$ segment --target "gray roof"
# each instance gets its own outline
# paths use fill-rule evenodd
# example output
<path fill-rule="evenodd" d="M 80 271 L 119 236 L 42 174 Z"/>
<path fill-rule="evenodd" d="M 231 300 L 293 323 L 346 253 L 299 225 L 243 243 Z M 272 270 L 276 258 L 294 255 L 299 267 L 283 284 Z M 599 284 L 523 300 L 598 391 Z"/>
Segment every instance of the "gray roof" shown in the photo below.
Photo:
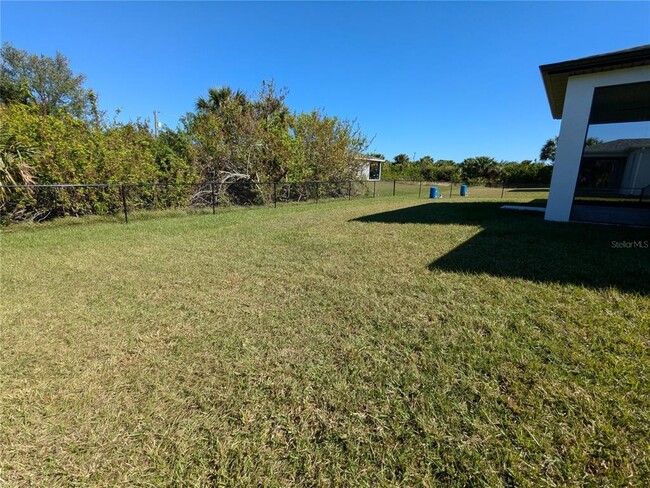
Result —
<path fill-rule="evenodd" d="M 603 154 L 610 155 L 626 155 L 635 150 L 643 148 L 650 148 L 650 138 L 638 138 L 636 139 L 619 139 L 605 142 L 585 147 L 584 154 L 587 155 L 594 155 L 594 156 Z"/>

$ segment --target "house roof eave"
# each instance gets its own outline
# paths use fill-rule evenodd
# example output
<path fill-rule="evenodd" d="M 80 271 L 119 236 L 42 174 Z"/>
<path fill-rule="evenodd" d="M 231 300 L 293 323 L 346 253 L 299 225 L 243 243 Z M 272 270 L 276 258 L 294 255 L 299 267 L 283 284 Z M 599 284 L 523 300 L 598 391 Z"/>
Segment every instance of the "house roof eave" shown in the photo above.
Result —
<path fill-rule="evenodd" d="M 555 63 L 547 64 L 539 66 L 553 118 L 561 120 L 568 81 L 569 77 L 579 75 L 650 65 L 650 44 L 629 49 Z"/>

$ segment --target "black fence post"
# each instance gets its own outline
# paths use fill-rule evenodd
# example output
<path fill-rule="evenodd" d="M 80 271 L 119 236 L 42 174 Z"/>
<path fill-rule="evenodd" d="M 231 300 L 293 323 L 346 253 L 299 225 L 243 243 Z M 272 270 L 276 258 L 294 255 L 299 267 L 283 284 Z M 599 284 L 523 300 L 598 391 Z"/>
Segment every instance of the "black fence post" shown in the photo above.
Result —
<path fill-rule="evenodd" d="M 61 210 L 62 215 L 65 215 L 63 200 L 60 193 L 60 187 L 55 185 L 54 190 L 54 211 L 56 212 L 59 205 L 61 206 Z"/>
<path fill-rule="evenodd" d="M 349 182 L 348 180 L 348 200 L 351 200 L 352 182 L 351 179 Z"/>
<path fill-rule="evenodd" d="M 125 224 L 128 224 L 128 211 L 126 199 L 126 192 L 125 185 L 121 183 L 120 187 L 121 197 L 122 199 L 123 209 L 125 220 Z"/>
<path fill-rule="evenodd" d="M 452 194 L 453 190 L 453 182 L 450 182 L 450 198 L 452 198 L 453 192 Z"/>
<path fill-rule="evenodd" d="M 373 198 L 376 198 L 376 183 L 378 182 L 374 181 L 373 184 Z"/>
<path fill-rule="evenodd" d="M 419 185 L 418 199 L 422 198 L 421 197 L 422 184 L 422 180 L 420 180 Z"/>
<path fill-rule="evenodd" d="M 211 193 L 211 197 L 212 213 L 213 215 L 216 214 L 216 204 L 214 186 L 214 182 L 212 182 L 210 183 Z"/>
<path fill-rule="evenodd" d="M 505 185 L 506 185 L 505 181 L 504 180 L 502 187 L 501 198 L 504 198 Z"/>
<path fill-rule="evenodd" d="M 316 203 L 319 203 L 320 185 L 320 183 L 318 180 L 316 183 Z"/>
<path fill-rule="evenodd" d="M 393 184 L 393 191 L 392 196 L 395 196 L 396 192 L 396 179 L 394 179 Z"/>
<path fill-rule="evenodd" d="M 277 208 L 277 182 L 274 181 L 273 183 L 274 201 L 274 208 Z"/>

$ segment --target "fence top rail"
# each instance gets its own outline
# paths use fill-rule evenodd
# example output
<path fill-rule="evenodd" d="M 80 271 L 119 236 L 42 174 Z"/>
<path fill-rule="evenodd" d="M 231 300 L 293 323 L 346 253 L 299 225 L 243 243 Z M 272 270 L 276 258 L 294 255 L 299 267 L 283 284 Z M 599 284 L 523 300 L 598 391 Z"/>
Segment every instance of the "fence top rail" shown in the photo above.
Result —
<path fill-rule="evenodd" d="M 103 188 L 110 187 L 118 187 L 122 186 L 127 187 L 150 186 L 194 186 L 216 184 L 220 184 L 220 181 L 202 181 L 200 182 L 140 182 L 136 183 L 132 182 L 128 183 L 64 183 L 42 184 L 0 184 L 0 188 L 60 188 L 99 187 Z M 369 182 L 365 180 L 325 180 L 319 181 L 315 180 L 311 180 L 292 182 L 280 181 L 276 182 L 272 181 L 260 181 L 248 180 L 253 183 L 265 185 L 280 184 L 284 185 L 291 184 L 313 184 L 317 183 L 322 184 L 362 183 Z M 232 184 L 236 182 L 229 182 L 226 184 Z"/>
<path fill-rule="evenodd" d="M 193 186 L 210 184 L 210 182 L 185 183 L 175 182 L 142 182 L 140 183 L 67 183 L 45 184 L 0 185 L 0 188 L 77 188 L 90 187 L 105 188 L 116 187 L 155 186 Z"/>
<path fill-rule="evenodd" d="M 124 186 L 185 186 L 215 184 L 222 183 L 215 180 L 207 180 L 196 182 L 141 182 L 105 183 L 63 183 L 41 184 L 0 184 L 1 188 L 12 188 L 67 187 L 101 187 Z M 394 179 L 386 180 L 358 180 L 352 179 L 350 180 L 313 180 L 291 181 L 263 181 L 247 180 L 253 183 L 260 184 L 313 184 L 317 183 L 322 184 L 361 183 L 371 183 L 379 181 L 391 181 L 417 183 L 421 182 L 426 183 L 431 181 L 421 180 Z M 235 181 L 227 183 L 232 184 Z M 450 183 L 448 182 L 439 182 L 442 183 Z"/>
<path fill-rule="evenodd" d="M 56 184 L 34 184 L 4 185 L 0 185 L 0 187 L 5 188 L 48 188 L 77 187 L 102 187 L 102 188 L 114 186 L 120 186 L 119 184 L 99 183 L 94 184 L 84 183 L 60 183 Z"/>
<path fill-rule="evenodd" d="M 82 188 L 86 187 L 90 188 L 131 187 L 178 186 L 218 185 L 223 183 L 215 180 L 206 180 L 195 182 L 151 182 L 95 183 L 63 183 L 41 184 L 0 184 L 0 188 Z M 372 180 L 360 180 L 353 179 L 349 180 L 315 180 L 293 181 L 264 181 L 246 180 L 252 183 L 259 185 L 288 185 L 311 184 L 335 184 L 368 183 L 387 182 L 442 185 L 453 185 L 455 186 L 463 184 L 462 182 L 451 182 L 424 180 L 394 179 Z M 548 189 L 548 184 L 522 183 L 498 183 L 492 183 L 502 185 L 506 188 L 544 188 Z M 469 186 L 482 186 L 484 185 L 478 184 L 465 183 Z M 237 181 L 225 182 L 229 186 Z M 641 188 L 625 188 L 628 189 L 634 189 L 641 190 Z"/>

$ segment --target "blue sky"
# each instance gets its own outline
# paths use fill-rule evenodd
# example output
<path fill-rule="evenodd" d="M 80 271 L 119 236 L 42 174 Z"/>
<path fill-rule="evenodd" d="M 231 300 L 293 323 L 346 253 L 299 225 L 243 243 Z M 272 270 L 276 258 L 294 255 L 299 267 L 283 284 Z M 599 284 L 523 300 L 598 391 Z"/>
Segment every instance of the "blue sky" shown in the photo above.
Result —
<path fill-rule="evenodd" d="M 69 58 L 72 69 L 87 74 L 87 86 L 100 94 L 100 105 L 111 115 L 119 106 L 122 120 L 152 117 L 153 110 L 159 110 L 161 122 L 175 128 L 179 119 L 209 87 L 227 85 L 253 93 L 265 78 L 289 89 L 287 104 L 296 111 L 320 108 L 330 115 L 356 119 L 364 132 L 374 140 L 370 149 L 391 158 L 399 153 L 460 161 L 469 156 L 488 155 L 500 160 L 535 159 L 544 140 L 557 134 L 560 122 L 552 119 L 538 68 L 542 64 L 566 60 L 650 43 L 650 2 L 600 2 L 350 3 L 84 2 L 1 2 L 1 39 L 30 52 L 52 55 L 58 50 Z"/>

